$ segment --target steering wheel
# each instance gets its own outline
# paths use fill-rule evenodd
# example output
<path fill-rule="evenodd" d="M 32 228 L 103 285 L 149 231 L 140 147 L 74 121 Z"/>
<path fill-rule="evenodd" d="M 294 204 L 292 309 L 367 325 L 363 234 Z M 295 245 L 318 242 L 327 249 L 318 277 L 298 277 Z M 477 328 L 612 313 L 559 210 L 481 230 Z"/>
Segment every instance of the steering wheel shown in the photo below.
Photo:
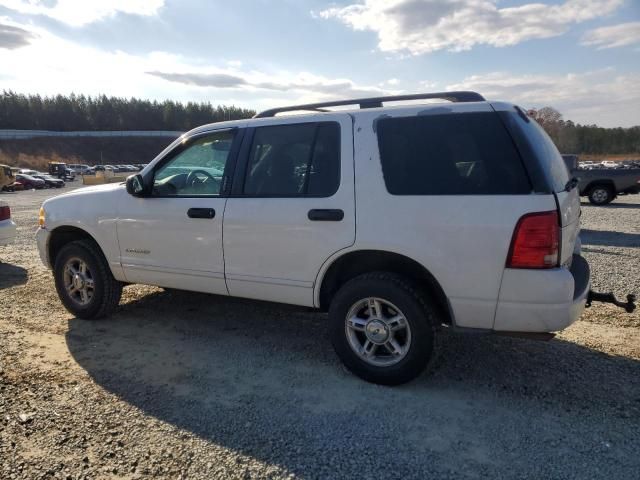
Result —
<path fill-rule="evenodd" d="M 206 171 L 201 169 L 197 169 L 190 172 L 185 180 L 185 186 L 189 187 L 190 186 L 195 186 L 197 182 L 201 184 L 206 182 L 207 180 L 202 181 L 198 179 L 198 174 L 202 174 L 212 180 L 212 181 L 217 183 L 217 181 L 210 173 Z"/>

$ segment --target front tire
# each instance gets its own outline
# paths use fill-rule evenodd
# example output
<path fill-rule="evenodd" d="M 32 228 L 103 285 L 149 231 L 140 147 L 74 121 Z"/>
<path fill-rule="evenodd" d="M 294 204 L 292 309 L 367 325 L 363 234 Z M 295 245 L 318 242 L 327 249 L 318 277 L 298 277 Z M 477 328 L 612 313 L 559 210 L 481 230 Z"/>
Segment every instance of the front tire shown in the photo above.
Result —
<path fill-rule="evenodd" d="M 588 196 L 590 203 L 597 205 L 605 205 L 611 202 L 614 197 L 614 193 L 610 186 L 603 185 L 597 185 L 591 189 Z"/>
<path fill-rule="evenodd" d="M 437 313 L 428 297 L 417 289 L 408 279 L 392 273 L 376 272 L 358 276 L 344 284 L 333 298 L 329 309 L 330 337 L 336 353 L 349 370 L 366 381 L 386 385 L 399 385 L 413 380 L 425 369 L 433 355 L 435 343 L 435 326 L 438 322 Z"/>
<path fill-rule="evenodd" d="M 59 298 L 67 310 L 74 315 L 83 319 L 97 319 L 107 316 L 113 312 L 119 303 L 122 291 L 122 283 L 114 279 L 106 260 L 96 244 L 89 240 L 78 240 L 65 245 L 60 251 L 55 260 L 54 275 L 56 288 Z"/>

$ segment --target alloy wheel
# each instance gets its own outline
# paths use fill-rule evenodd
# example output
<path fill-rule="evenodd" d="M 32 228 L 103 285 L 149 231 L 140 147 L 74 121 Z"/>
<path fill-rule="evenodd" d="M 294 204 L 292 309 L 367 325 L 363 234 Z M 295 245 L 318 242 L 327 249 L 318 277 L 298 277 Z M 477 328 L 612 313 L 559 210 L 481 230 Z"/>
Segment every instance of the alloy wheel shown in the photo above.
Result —
<path fill-rule="evenodd" d="M 93 297 L 95 289 L 95 285 L 92 273 L 87 263 L 83 260 L 74 256 L 65 263 L 63 276 L 65 289 L 70 298 L 79 305 L 84 306 L 88 305 Z"/>
<path fill-rule="evenodd" d="M 345 318 L 345 332 L 351 349 L 364 361 L 375 366 L 384 367 L 396 364 L 406 357 L 411 344 L 411 331 L 409 323 L 403 313 L 394 305 L 390 302 L 381 298 L 369 297 L 358 301 L 351 306 Z"/>

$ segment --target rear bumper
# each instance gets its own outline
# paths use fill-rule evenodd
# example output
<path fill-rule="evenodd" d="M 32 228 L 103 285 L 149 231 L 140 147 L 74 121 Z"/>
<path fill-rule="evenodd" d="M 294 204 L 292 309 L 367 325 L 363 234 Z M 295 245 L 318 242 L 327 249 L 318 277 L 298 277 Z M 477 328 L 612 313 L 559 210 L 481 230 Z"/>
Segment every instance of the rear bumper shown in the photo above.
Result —
<path fill-rule="evenodd" d="M 590 286 L 590 270 L 587 261 L 579 255 L 574 254 L 571 269 L 561 268 L 545 270 L 505 269 L 495 317 L 494 330 L 503 331 L 536 332 L 552 332 L 562 330 L 576 321 L 584 310 Z"/>
<path fill-rule="evenodd" d="M 15 238 L 16 234 L 16 224 L 10 219 L 6 220 L 0 221 L 0 246 L 4 246 L 9 244 L 13 242 Z"/>

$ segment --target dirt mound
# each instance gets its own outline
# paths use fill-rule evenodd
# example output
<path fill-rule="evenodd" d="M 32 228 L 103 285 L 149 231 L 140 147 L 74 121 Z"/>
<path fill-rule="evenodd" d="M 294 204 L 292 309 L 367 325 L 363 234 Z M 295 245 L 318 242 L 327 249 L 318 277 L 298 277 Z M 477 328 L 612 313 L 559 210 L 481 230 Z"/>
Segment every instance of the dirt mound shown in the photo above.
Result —
<path fill-rule="evenodd" d="M 101 164 L 127 164 L 148 163 L 174 139 L 169 137 L 86 137 L 70 138 L 40 137 L 42 138 L 24 139 L 0 140 L 0 164 L 45 170 L 49 161 L 60 161 L 73 164 L 78 163 L 92 165 Z"/>

